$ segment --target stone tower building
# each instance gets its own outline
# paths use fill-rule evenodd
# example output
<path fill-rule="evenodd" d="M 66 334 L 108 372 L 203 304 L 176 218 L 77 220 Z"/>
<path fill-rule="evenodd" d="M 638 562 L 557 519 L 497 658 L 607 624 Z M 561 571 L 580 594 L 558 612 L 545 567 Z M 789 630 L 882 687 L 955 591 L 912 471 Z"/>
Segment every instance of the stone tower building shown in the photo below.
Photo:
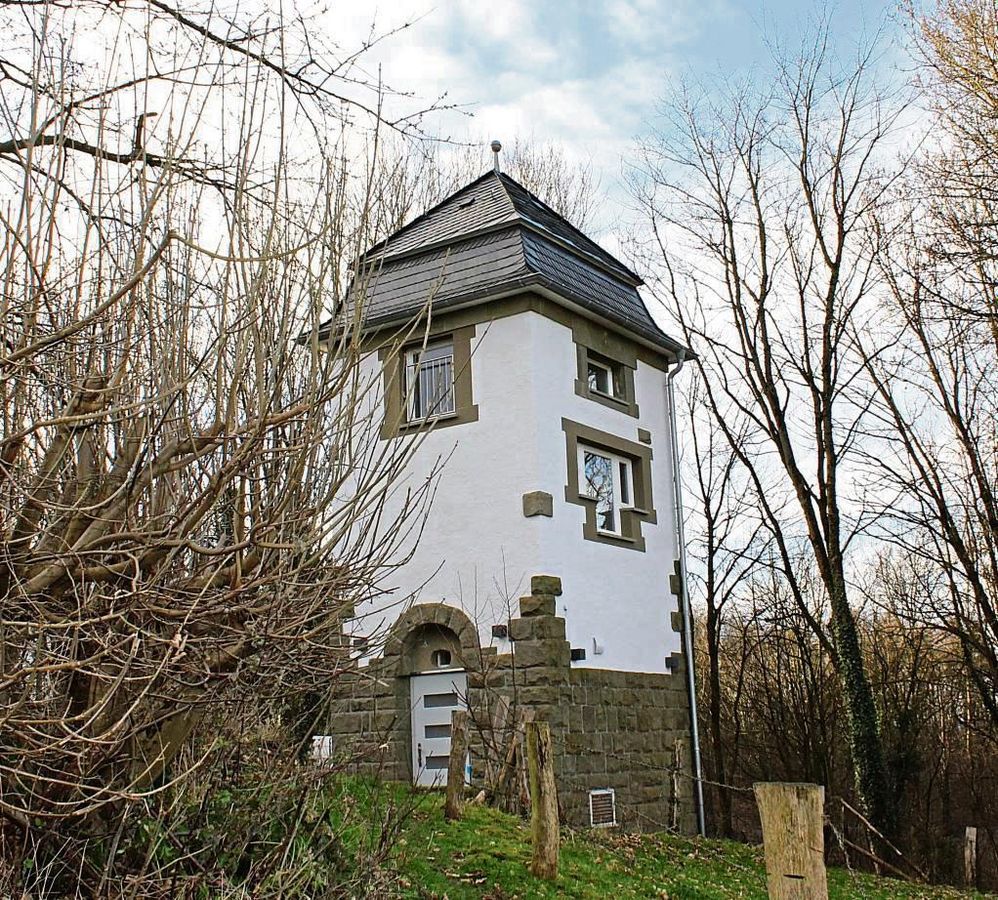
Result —
<path fill-rule="evenodd" d="M 638 294 L 639 276 L 498 169 L 477 179 L 364 254 L 351 289 L 363 312 L 366 375 L 381 382 L 376 398 L 383 442 L 420 440 L 406 476 L 413 487 L 436 476 L 434 501 L 408 561 L 394 575 L 395 590 L 357 608 L 347 627 L 357 658 L 355 671 L 338 683 L 328 729 L 335 750 L 349 749 L 390 776 L 430 785 L 446 779 L 451 711 L 467 705 L 477 733 L 466 771 L 478 784 L 496 756 L 500 735 L 521 711 L 552 723 L 561 811 L 570 825 L 613 822 L 629 827 L 659 827 L 675 821 L 692 830 L 694 815 L 690 777 L 669 776 L 677 752 L 688 774 L 692 753 L 681 583 L 670 381 L 687 352 L 657 327 Z M 323 334 L 332 338 L 343 325 L 333 319 Z"/>

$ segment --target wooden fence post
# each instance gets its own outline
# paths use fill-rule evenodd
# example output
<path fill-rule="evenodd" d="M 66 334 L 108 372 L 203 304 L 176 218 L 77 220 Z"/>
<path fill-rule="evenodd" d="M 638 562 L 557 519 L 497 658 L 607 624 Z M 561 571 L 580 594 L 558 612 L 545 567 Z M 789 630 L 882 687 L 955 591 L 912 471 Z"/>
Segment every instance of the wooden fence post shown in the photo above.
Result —
<path fill-rule="evenodd" d="M 827 882 L 824 862 L 823 825 L 824 788 L 818 785 L 787 783 L 755 783 L 754 788 L 762 825 L 769 900 L 827 900 Z"/>
<path fill-rule="evenodd" d="M 546 722 L 527 722 L 526 729 L 527 763 L 531 801 L 531 825 L 533 852 L 531 871 L 535 876 L 551 880 L 557 879 L 559 844 L 559 827 L 557 798 L 550 728 Z"/>
<path fill-rule="evenodd" d="M 972 888 L 976 888 L 977 884 L 977 863 L 978 859 L 977 844 L 977 828 L 972 826 L 967 826 L 965 832 L 964 859 L 965 875 L 966 885 Z"/>
<path fill-rule="evenodd" d="M 457 820 L 461 818 L 462 798 L 465 782 L 465 770 L 468 747 L 468 711 L 455 709 L 452 713 L 451 728 L 451 740 L 444 816 L 446 820 Z"/>

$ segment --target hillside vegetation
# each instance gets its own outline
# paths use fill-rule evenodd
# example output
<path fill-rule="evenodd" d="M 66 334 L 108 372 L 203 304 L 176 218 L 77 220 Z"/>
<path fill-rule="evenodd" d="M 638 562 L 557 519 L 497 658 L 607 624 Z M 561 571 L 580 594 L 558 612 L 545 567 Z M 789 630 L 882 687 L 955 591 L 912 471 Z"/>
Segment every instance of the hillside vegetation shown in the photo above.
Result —
<path fill-rule="evenodd" d="M 739 898 L 766 898 L 764 862 L 761 849 L 732 842 L 686 838 L 661 834 L 630 835 L 608 830 L 564 832 L 560 872 L 556 885 L 532 878 L 526 868 L 530 857 L 529 830 L 521 820 L 489 808 L 468 806 L 463 821 L 451 823 L 443 821 L 441 797 L 429 793 L 415 807 L 399 840 L 399 856 L 394 863 L 398 896 L 411 898 L 507 900 L 533 898 L 657 898 L 672 900 Z M 840 869 L 828 870 L 831 898 L 953 898 L 983 896 L 950 888 L 916 885 Z"/>

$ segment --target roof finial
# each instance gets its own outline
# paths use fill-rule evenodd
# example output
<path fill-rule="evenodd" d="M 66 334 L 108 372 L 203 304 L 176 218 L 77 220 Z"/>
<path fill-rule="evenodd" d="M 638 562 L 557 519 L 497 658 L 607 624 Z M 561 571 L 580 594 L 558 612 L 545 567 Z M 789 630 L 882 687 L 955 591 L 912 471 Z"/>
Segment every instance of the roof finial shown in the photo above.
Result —
<path fill-rule="evenodd" d="M 498 174 L 500 173 L 499 158 L 499 153 L 502 147 L 501 143 L 498 139 L 493 139 L 490 145 L 494 155 L 494 171 Z"/>

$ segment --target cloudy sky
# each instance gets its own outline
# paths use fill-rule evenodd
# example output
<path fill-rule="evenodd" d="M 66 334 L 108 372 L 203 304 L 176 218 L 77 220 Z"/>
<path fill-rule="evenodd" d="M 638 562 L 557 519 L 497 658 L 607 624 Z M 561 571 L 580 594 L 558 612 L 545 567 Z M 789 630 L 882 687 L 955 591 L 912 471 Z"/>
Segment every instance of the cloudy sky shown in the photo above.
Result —
<path fill-rule="evenodd" d="M 375 19 L 379 31 L 413 22 L 367 57 L 364 65 L 374 73 L 379 65 L 386 83 L 411 89 L 427 99 L 443 94 L 466 109 L 470 116 L 449 115 L 438 118 L 438 129 L 458 139 L 486 143 L 494 136 L 510 143 L 515 138 L 558 143 L 578 158 L 592 161 L 613 203 L 627 203 L 620 182 L 621 160 L 655 116 L 656 109 L 681 77 L 711 78 L 722 72 L 742 78 L 761 72 L 768 56 L 767 41 L 776 38 L 790 45 L 827 5 L 811 0 L 392 0 L 380 3 L 359 0 L 349 5 L 335 3 L 322 19 L 343 45 L 362 37 Z M 902 35 L 893 16 L 896 0 L 840 0 L 829 7 L 836 49 L 845 54 L 863 37 L 885 26 L 889 43 Z"/>

